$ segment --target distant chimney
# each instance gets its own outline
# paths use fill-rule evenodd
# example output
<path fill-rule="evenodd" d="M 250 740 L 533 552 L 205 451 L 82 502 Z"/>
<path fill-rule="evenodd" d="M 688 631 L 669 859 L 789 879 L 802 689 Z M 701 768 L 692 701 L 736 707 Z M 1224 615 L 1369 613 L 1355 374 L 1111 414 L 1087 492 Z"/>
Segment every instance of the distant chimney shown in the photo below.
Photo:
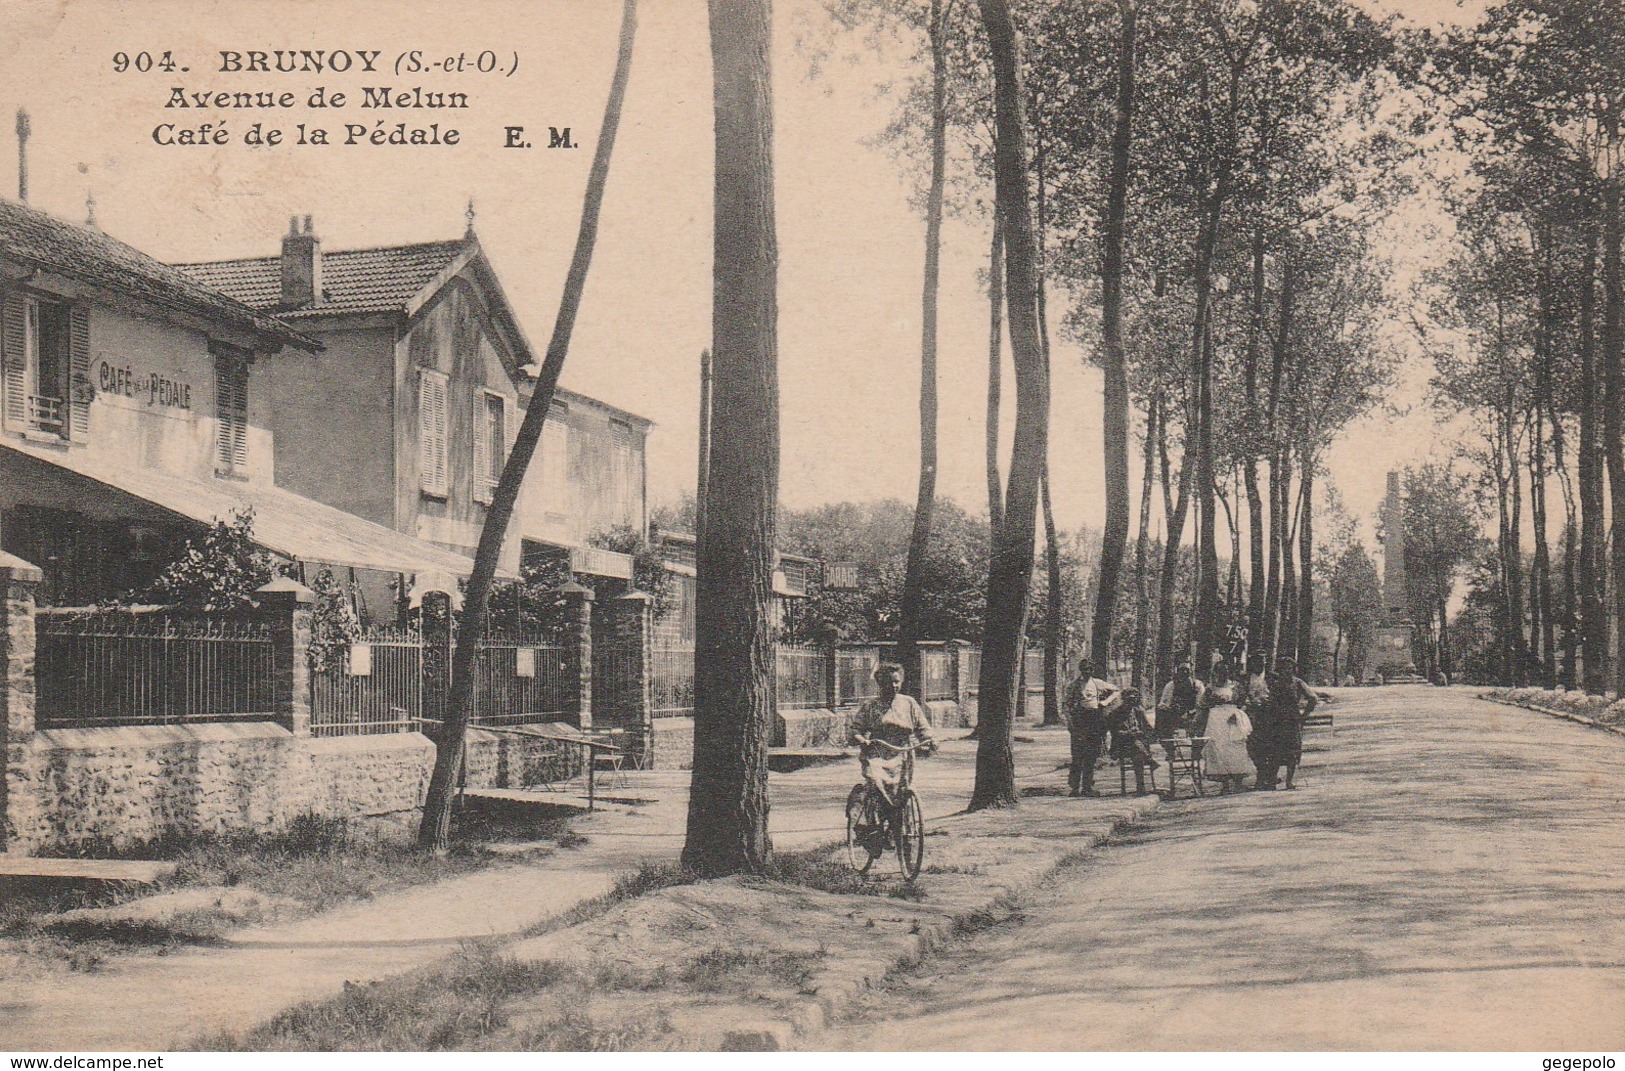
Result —
<path fill-rule="evenodd" d="M 16 114 L 16 132 L 18 140 L 18 197 L 21 202 L 28 202 L 28 176 L 26 146 L 31 130 L 29 115 L 25 109 L 19 108 Z"/>
<path fill-rule="evenodd" d="M 290 231 L 283 239 L 280 265 L 281 273 L 281 305 L 286 308 L 297 308 L 320 304 L 322 292 L 322 267 L 320 243 L 313 231 L 311 216 L 305 215 L 301 232 L 297 216 L 290 219 Z"/>

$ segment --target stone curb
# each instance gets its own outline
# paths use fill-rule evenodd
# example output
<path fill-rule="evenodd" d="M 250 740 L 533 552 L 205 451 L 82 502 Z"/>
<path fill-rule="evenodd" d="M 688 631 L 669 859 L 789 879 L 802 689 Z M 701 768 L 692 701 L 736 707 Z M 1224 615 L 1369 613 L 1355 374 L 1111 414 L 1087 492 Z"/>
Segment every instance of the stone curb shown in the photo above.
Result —
<path fill-rule="evenodd" d="M 1161 807 L 1161 796 L 1137 797 L 1116 814 L 1101 816 L 1101 825 L 1081 832 L 1036 872 L 973 907 L 923 925 L 898 952 L 867 971 L 802 1002 L 802 1007 L 786 1018 L 767 1020 L 727 1030 L 719 1040 L 716 1036 L 683 1036 L 679 1045 L 713 1051 L 785 1051 L 793 1049 L 797 1040 L 814 1034 L 855 1004 L 859 996 L 879 983 L 891 970 L 922 959 L 951 938 L 961 925 L 973 917 L 1029 891 L 1059 871 L 1065 861 L 1081 852 L 1095 849 Z"/>
<path fill-rule="evenodd" d="M 1591 728 L 1625 737 L 1625 728 L 1608 725 L 1591 718 L 1567 712 L 1501 698 L 1489 693 L 1480 693 L 1477 698 L 1490 702 L 1540 713 Z"/>

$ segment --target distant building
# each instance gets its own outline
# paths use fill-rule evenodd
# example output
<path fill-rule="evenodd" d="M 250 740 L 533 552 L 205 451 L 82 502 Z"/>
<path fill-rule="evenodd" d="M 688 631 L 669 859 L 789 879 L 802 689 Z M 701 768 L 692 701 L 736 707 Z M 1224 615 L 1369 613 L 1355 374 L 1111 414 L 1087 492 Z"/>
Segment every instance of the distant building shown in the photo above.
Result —
<path fill-rule="evenodd" d="M 1387 677 L 1416 674 L 1413 646 L 1414 629 L 1409 617 L 1405 556 L 1403 499 L 1398 472 L 1387 474 L 1387 490 L 1380 510 L 1384 538 L 1383 553 L 1382 594 L 1385 611 L 1384 622 L 1377 632 L 1374 654 L 1368 661 L 1368 671 Z"/>

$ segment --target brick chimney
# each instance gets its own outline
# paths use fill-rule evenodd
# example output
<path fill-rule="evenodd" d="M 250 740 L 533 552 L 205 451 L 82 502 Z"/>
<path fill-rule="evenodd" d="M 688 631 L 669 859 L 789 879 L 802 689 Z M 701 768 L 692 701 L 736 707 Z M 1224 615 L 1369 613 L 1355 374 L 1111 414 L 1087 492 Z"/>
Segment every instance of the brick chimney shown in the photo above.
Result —
<path fill-rule="evenodd" d="M 18 108 L 16 115 L 16 132 L 18 143 L 18 199 L 22 202 L 28 202 L 28 185 L 27 142 L 31 133 L 30 116 L 24 108 Z"/>
<path fill-rule="evenodd" d="M 320 304 L 322 292 L 322 267 L 320 243 L 313 231 L 311 215 L 305 215 L 301 233 L 298 217 L 290 217 L 290 232 L 283 238 L 280 263 L 281 285 L 281 305 L 285 308 L 299 308 Z"/>

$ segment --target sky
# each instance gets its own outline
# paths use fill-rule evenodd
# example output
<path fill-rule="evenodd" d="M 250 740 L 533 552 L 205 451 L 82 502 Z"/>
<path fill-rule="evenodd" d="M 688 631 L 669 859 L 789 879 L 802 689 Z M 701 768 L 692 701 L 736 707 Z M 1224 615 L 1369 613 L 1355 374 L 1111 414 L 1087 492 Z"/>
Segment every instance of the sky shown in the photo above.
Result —
<path fill-rule="evenodd" d="M 477 233 L 534 348 L 546 346 L 574 241 L 582 193 L 613 65 L 621 4 L 615 0 L 463 0 L 459 3 L 289 0 L 10 0 L 0 43 L 0 114 L 8 118 L 0 174 L 10 174 L 10 114 L 21 105 L 32 113 L 31 204 L 82 221 L 90 193 L 103 230 L 165 261 L 275 255 L 290 215 L 310 215 L 328 251 L 458 237 L 472 199 Z M 876 87 L 898 74 L 882 61 L 830 65 L 816 79 L 795 38 L 820 26 L 813 0 L 779 0 L 774 49 L 783 501 L 790 506 L 893 497 L 911 502 L 917 478 L 920 299 L 924 227 L 895 161 L 871 143 L 892 107 Z M 701 0 L 641 0 L 636 55 L 589 279 L 563 383 L 653 419 L 648 470 L 652 502 L 670 501 L 695 484 L 699 354 L 709 343 L 712 186 L 708 39 Z M 950 219 L 943 230 L 939 491 L 978 513 L 984 505 L 983 447 L 986 370 L 986 220 Z M 1055 339 L 1051 457 L 1057 521 L 1064 529 L 1103 522 L 1100 377 L 1073 343 Z M 1379 415 L 1354 425 L 1326 458 L 1331 481 L 1368 537 L 1388 470 L 1435 455 L 1442 435 L 1421 402 L 1427 367 L 1409 353 L 1395 402 L 1408 413 Z M 377 72 L 223 73 L 221 51 L 378 51 Z M 347 122 L 371 131 L 378 120 L 459 128 L 458 146 L 294 145 L 298 123 L 343 135 Z M 1439 214 L 1430 201 L 1406 205 L 1389 242 L 1402 279 L 1428 261 Z M 291 90 L 298 107 L 261 111 L 165 108 L 176 86 L 190 91 Z M 362 86 L 465 91 L 468 110 L 359 110 Z M 1431 24 L 1470 18 L 1456 3 L 1367 0 L 1369 7 Z M 158 145 L 155 127 L 192 128 L 225 120 L 228 144 Z M 465 71 L 395 72 L 416 50 L 427 64 L 463 55 Z M 285 131 L 283 145 L 251 147 L 243 139 L 255 122 Z M 343 110 L 306 107 L 316 86 L 352 96 Z M 546 149 L 548 127 L 569 127 L 579 149 Z M 531 149 L 504 148 L 508 126 L 524 126 Z M 142 52 L 159 64 L 168 51 L 176 69 L 140 71 Z M 479 72 L 482 51 L 501 69 Z"/>

